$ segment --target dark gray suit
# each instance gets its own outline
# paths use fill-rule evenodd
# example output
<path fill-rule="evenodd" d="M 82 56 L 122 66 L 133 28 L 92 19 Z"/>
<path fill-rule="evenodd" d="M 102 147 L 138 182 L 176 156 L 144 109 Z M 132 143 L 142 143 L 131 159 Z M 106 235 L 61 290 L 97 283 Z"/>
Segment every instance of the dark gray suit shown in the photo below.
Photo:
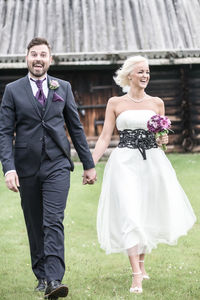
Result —
<path fill-rule="evenodd" d="M 2 102 L 0 113 L 0 156 L 4 173 L 10 170 L 16 169 L 20 183 L 20 189 L 21 201 L 28 233 L 30 246 L 33 271 L 38 279 L 45 278 L 49 281 L 54 280 L 62 280 L 65 268 L 64 259 L 64 233 L 63 222 L 65 206 L 70 183 L 70 170 L 73 170 L 73 164 L 70 158 L 70 144 L 66 135 L 66 127 L 85 170 L 95 167 L 87 144 L 84 132 L 82 127 L 69 83 L 59 79 L 48 76 L 47 81 L 53 79 L 58 81 L 60 86 L 55 90 L 49 89 L 48 98 L 44 107 L 39 103 L 33 95 L 28 76 L 25 77 L 7 85 L 5 91 Z M 64 101 L 54 101 L 54 95 L 55 91 Z M 13 143 L 14 135 L 16 131 L 15 143 Z"/>

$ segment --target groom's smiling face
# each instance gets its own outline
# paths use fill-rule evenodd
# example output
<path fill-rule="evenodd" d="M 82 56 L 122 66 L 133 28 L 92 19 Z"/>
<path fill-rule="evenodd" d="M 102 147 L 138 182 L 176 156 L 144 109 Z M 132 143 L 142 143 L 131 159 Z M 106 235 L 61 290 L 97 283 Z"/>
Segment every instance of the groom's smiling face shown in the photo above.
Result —
<path fill-rule="evenodd" d="M 26 58 L 27 64 L 28 69 L 31 74 L 31 77 L 38 79 L 42 78 L 46 73 L 52 61 L 52 59 L 49 48 L 45 45 L 43 44 L 41 45 L 36 45 L 30 48 L 28 53 L 27 54 Z"/>

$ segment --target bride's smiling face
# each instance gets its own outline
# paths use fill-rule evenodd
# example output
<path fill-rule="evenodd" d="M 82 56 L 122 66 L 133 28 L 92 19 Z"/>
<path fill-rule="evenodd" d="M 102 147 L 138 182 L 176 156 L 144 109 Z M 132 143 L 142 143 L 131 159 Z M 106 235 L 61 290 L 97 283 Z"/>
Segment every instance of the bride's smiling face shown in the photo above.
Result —
<path fill-rule="evenodd" d="M 136 87 L 139 87 L 144 89 L 147 87 L 150 77 L 150 75 L 149 66 L 147 62 L 140 62 L 135 64 L 131 73 L 129 73 L 128 77 L 130 81 L 130 86 L 132 85 Z"/>

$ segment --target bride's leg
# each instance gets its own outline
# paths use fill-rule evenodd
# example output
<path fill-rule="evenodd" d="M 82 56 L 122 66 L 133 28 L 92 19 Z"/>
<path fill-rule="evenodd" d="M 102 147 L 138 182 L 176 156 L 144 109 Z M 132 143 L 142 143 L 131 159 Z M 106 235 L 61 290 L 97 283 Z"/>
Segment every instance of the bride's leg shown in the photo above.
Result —
<path fill-rule="evenodd" d="M 141 293 L 142 291 L 142 283 L 143 277 L 139 264 L 139 255 L 129 255 L 129 259 L 131 266 L 133 274 L 133 278 L 132 285 L 130 291 L 130 292 L 137 293 Z"/>
<path fill-rule="evenodd" d="M 140 254 L 139 257 L 139 263 L 140 269 L 143 275 L 143 279 L 149 279 L 149 278 L 148 274 L 147 274 L 144 266 L 145 254 Z"/>

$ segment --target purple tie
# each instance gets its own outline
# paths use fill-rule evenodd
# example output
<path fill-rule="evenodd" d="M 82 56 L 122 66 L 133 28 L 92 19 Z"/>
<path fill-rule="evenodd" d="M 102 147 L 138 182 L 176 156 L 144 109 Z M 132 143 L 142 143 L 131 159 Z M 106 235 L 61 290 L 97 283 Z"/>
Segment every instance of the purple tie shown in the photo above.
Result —
<path fill-rule="evenodd" d="M 36 81 L 31 78 L 31 80 L 33 80 L 36 84 L 38 88 L 38 90 L 35 97 L 36 97 L 36 98 L 41 104 L 42 105 L 44 106 L 46 99 L 46 98 L 43 91 L 42 86 L 43 81 L 47 79 L 46 78 L 42 80 L 36 80 Z"/>

